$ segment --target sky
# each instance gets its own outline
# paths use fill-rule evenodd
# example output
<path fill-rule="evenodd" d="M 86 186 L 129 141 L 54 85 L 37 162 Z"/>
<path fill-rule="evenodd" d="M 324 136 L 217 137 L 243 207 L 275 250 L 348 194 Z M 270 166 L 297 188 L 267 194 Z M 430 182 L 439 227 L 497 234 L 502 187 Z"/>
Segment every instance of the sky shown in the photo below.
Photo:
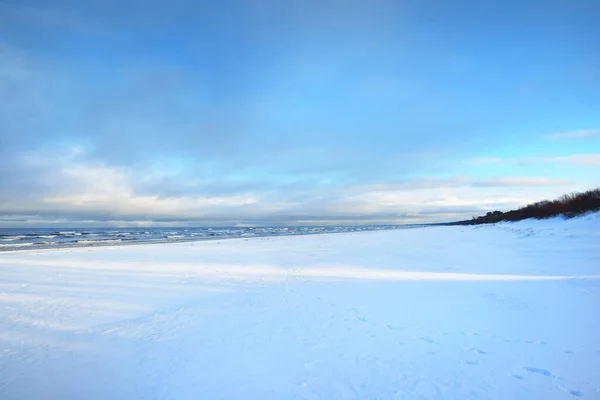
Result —
<path fill-rule="evenodd" d="M 600 3 L 596 0 L 493 1 L 439 0 L 350 0 L 140 1 L 92 0 L 0 1 L 0 227 L 41 226 L 224 226 L 362 224 L 404 224 L 460 220 L 494 210 L 505 211 L 539 200 L 600 186 Z"/>

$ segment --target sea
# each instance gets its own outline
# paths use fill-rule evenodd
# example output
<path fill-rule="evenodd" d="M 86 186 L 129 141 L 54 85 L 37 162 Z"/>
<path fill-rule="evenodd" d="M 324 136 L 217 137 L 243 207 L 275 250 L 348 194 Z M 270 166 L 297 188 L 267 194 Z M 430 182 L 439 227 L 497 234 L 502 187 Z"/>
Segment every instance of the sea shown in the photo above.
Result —
<path fill-rule="evenodd" d="M 421 227 L 425 225 L 374 225 L 368 226 L 315 226 L 287 227 L 233 227 L 225 228 L 221 227 L 173 228 L 32 228 L 0 228 L 0 251 L 24 250 L 93 246 L 120 245 L 142 243 L 163 243 L 238 238 L 284 236 L 333 233 L 371 231 Z"/>

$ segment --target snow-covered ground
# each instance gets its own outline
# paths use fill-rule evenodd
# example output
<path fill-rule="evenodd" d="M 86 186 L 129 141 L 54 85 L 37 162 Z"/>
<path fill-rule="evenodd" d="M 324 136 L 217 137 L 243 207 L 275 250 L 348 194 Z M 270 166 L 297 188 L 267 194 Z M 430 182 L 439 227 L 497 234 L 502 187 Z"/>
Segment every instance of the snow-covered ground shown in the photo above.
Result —
<path fill-rule="evenodd" d="M 437 227 L 405 230 L 288 237 L 240 239 L 187 243 L 0 253 L 0 399 L 494 399 L 600 399 L 600 214 L 565 221 L 553 220 L 471 227 Z"/>

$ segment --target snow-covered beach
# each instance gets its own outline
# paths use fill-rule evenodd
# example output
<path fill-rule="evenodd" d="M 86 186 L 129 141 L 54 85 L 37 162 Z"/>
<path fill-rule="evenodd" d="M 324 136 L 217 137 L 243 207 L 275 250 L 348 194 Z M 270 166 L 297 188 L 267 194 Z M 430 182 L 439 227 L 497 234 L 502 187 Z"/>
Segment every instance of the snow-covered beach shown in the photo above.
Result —
<path fill-rule="evenodd" d="M 600 216 L 596 214 L 570 220 L 557 219 L 482 226 L 433 227 L 403 230 L 161 244 L 10 252 L 0 254 L 0 399 L 487 399 L 600 399 Z"/>

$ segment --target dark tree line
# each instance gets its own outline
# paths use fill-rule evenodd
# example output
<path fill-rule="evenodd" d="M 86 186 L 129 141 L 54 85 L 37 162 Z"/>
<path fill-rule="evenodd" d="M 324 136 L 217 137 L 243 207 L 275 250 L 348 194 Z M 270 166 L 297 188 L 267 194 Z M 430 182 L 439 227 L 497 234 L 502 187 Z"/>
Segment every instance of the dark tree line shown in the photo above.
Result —
<path fill-rule="evenodd" d="M 542 219 L 561 215 L 567 218 L 571 218 L 588 212 L 600 210 L 600 188 L 586 191 L 586 192 L 566 194 L 553 201 L 546 200 L 531 204 L 521 208 L 506 212 L 497 211 L 489 212 L 485 216 L 475 217 L 471 220 L 450 223 L 450 225 L 470 225 L 492 223 L 503 221 L 517 221 L 530 218 Z"/>

